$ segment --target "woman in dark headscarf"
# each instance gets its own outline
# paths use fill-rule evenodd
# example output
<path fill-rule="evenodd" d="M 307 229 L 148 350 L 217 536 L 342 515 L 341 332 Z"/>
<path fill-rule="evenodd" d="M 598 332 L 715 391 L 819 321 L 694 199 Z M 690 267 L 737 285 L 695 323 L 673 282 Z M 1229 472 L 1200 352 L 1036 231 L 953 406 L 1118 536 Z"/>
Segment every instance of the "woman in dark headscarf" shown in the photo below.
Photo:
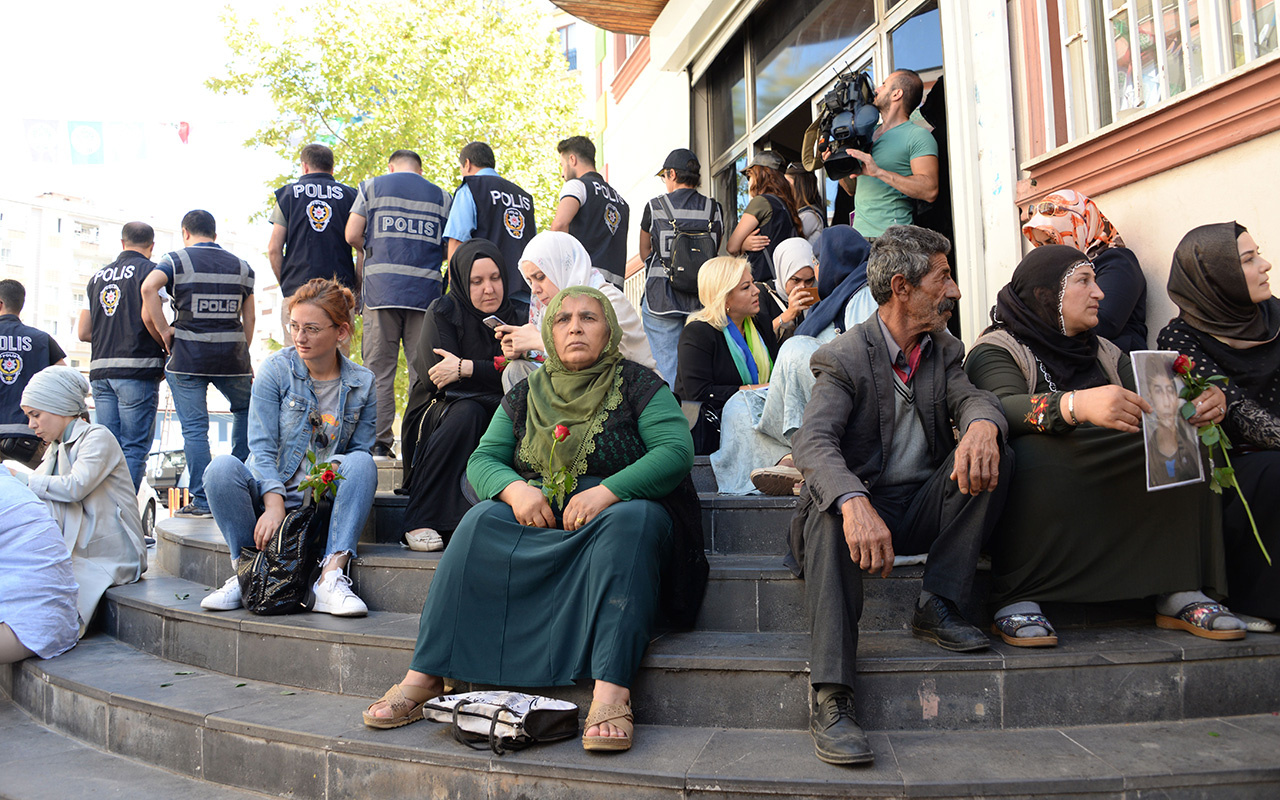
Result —
<path fill-rule="evenodd" d="M 877 307 L 867 287 L 866 267 L 871 245 L 860 233 L 846 225 L 837 225 L 823 232 L 819 245 L 819 266 L 818 285 L 820 302 L 812 308 L 796 331 L 796 335 L 814 337 L 824 343 L 836 333 L 842 333 L 848 328 L 865 320 Z"/>
<path fill-rule="evenodd" d="M 532 687 L 569 685 L 578 680 L 594 680 L 593 701 L 584 727 L 583 746 L 589 750 L 626 750 L 632 745 L 631 688 L 660 607 L 672 625 L 690 628 L 700 603 L 707 573 L 697 496 L 689 477 L 694 451 L 687 421 L 671 391 L 656 373 L 622 357 L 618 346 L 623 334 L 609 300 L 597 289 L 573 285 L 551 298 L 542 322 L 547 363 L 507 394 L 468 464 L 467 476 L 484 501 L 467 512 L 439 563 L 425 603 L 411 668 L 403 680 L 365 711 L 364 723 L 375 728 L 392 728 L 422 719 L 423 703 L 443 692 L 445 676 L 459 682 Z M 558 483 L 567 490 L 557 498 L 552 488 Z"/>
<path fill-rule="evenodd" d="M 1156 624 L 1215 639 L 1241 638 L 1244 624 L 1199 590 L 1220 594 L 1226 589 L 1216 499 L 1203 482 L 1147 493 L 1141 414 L 1153 410 L 1134 390 L 1133 368 L 1127 354 L 1093 332 L 1102 298 L 1091 263 L 1081 251 L 1062 245 L 1045 245 L 1027 254 L 997 298 L 992 325 L 975 343 L 964 369 L 976 386 L 994 392 L 1002 401 L 1016 464 L 1006 506 L 988 547 L 992 560 L 995 629 L 1006 643 L 1021 646 L 1056 645 L 1057 636 L 1038 604 L 1047 601 L 1096 602 L 1156 596 Z M 1204 426 L 1223 402 L 1222 392 L 1212 389 L 1197 398 L 1202 410 L 1190 422 Z"/>
<path fill-rule="evenodd" d="M 1280 620 L 1280 495 L 1275 488 L 1280 485 L 1280 301 L 1272 295 L 1268 277 L 1270 266 L 1247 230 L 1235 222 L 1202 226 L 1189 232 L 1177 247 L 1168 284 L 1169 295 L 1181 311 L 1158 335 L 1159 347 L 1184 353 L 1195 362 L 1194 372 L 1201 376 L 1226 375 L 1226 407 L 1214 421 L 1220 422 L 1234 445 L 1231 455 L 1237 481 L 1250 504 L 1259 532 L 1274 561 L 1269 567 L 1259 550 L 1242 504 L 1232 489 L 1223 493 L 1223 526 L 1226 545 L 1228 588 L 1233 608 L 1248 614 Z"/>
<path fill-rule="evenodd" d="M 459 489 L 467 461 L 502 398 L 502 348 L 493 331 L 483 320 L 494 315 L 505 324 L 518 325 L 528 312 L 525 305 L 510 299 L 504 260 L 496 246 L 484 239 L 471 239 L 456 250 L 449 264 L 448 293 L 434 301 L 427 311 L 420 340 L 411 355 L 419 378 L 411 387 L 401 432 L 404 469 L 403 490 L 409 497 L 404 520 L 405 539 L 411 549 L 427 551 L 443 550 L 444 541 L 470 506 Z"/>

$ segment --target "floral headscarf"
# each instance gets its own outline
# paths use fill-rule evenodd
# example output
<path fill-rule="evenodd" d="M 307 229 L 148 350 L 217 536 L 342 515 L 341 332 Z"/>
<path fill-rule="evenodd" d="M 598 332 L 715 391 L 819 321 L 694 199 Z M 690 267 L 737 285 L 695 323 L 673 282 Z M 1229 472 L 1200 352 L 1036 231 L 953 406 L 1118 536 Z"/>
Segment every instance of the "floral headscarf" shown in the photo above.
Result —
<path fill-rule="evenodd" d="M 1030 218 L 1022 227 L 1023 234 L 1035 246 L 1053 244 L 1069 246 L 1084 252 L 1091 260 L 1104 250 L 1114 247 L 1124 247 L 1124 241 L 1114 226 L 1101 212 L 1092 199 L 1072 189 L 1063 189 L 1052 193 L 1029 207 Z"/>

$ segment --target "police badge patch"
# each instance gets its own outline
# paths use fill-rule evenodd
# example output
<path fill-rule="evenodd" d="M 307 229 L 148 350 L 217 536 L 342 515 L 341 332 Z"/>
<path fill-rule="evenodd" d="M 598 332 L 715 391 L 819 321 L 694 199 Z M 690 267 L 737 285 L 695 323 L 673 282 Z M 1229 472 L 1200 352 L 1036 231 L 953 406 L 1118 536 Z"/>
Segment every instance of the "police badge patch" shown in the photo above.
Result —
<path fill-rule="evenodd" d="M 14 352 L 5 352 L 0 354 L 0 382 L 6 385 L 11 385 L 15 383 L 21 373 L 23 365 L 23 361 L 20 355 Z"/>
<path fill-rule="evenodd" d="M 507 208 L 503 216 L 504 225 L 509 235 L 513 238 L 518 240 L 522 239 L 525 226 L 525 219 L 521 211 L 515 208 Z"/>
<path fill-rule="evenodd" d="M 102 307 L 107 316 L 113 316 L 117 309 L 121 296 L 120 290 L 117 284 L 112 283 L 107 285 L 101 290 L 99 298 Z"/>
<path fill-rule="evenodd" d="M 612 234 L 616 234 L 620 221 L 620 214 L 617 208 L 614 204 L 610 203 L 605 206 L 604 219 L 606 224 Z"/>
<path fill-rule="evenodd" d="M 308 220 L 312 228 L 317 232 L 323 232 L 327 227 L 332 217 L 332 209 L 326 202 L 316 199 L 307 204 L 306 211 Z"/>

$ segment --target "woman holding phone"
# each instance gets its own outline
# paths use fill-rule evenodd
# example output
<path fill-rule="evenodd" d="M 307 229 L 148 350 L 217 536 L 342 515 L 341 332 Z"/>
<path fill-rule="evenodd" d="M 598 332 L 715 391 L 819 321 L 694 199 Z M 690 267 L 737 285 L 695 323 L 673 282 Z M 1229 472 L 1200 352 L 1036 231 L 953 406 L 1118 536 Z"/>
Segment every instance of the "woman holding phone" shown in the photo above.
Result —
<path fill-rule="evenodd" d="M 502 346 L 492 332 L 497 326 L 518 323 L 527 314 L 525 304 L 510 299 L 504 260 L 498 248 L 486 239 L 473 239 L 458 247 L 448 265 L 448 292 L 429 306 L 419 343 L 413 354 L 418 379 L 411 388 L 401 435 L 405 469 L 402 487 L 409 497 L 404 520 L 405 540 L 411 550 L 440 551 L 470 505 L 459 490 L 467 462 L 502 398 Z"/>

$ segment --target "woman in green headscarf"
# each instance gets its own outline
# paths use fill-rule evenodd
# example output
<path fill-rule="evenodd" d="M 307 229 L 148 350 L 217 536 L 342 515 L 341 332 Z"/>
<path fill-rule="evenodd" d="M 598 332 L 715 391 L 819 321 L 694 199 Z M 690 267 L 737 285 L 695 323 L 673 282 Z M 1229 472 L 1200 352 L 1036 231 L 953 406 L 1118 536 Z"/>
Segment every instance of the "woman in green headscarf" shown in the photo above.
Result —
<path fill-rule="evenodd" d="M 443 691 L 444 677 L 457 682 L 527 687 L 560 686 L 591 678 L 596 683 L 582 744 L 589 750 L 628 750 L 633 730 L 629 691 L 659 612 L 675 627 L 690 627 L 700 602 L 707 572 L 697 497 L 689 477 L 694 452 L 686 418 L 664 381 L 649 369 L 622 358 L 617 347 L 622 334 L 610 302 L 596 289 L 570 286 L 550 301 L 541 330 L 548 357 L 545 366 L 509 392 L 468 464 L 468 478 L 483 501 L 465 515 L 438 566 L 423 611 L 414 659 L 405 679 L 365 712 L 364 723 L 375 728 L 396 727 L 422 718 L 422 704 Z"/>

